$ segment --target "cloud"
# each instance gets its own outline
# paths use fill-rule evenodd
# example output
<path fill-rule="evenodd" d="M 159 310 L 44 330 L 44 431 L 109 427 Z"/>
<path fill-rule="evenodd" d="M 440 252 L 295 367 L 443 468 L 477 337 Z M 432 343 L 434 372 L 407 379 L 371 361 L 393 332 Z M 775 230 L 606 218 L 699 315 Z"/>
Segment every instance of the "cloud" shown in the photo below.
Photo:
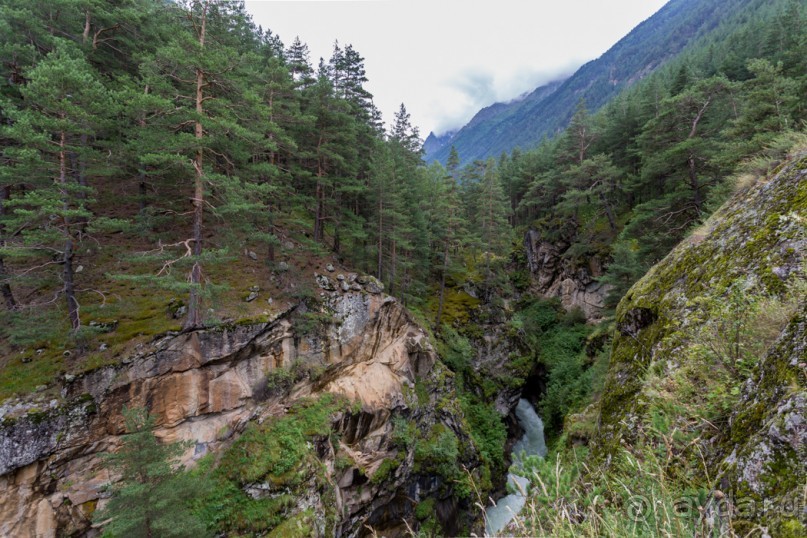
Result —
<path fill-rule="evenodd" d="M 462 126 L 480 109 L 495 102 L 507 102 L 563 74 L 602 53 L 638 23 L 659 8 L 667 0 L 612 0 L 596 2 L 589 0 L 500 0 L 494 5 L 488 0 L 469 0 L 305 1 L 277 1 L 247 0 L 246 5 L 257 23 L 279 35 L 288 45 L 296 34 L 309 45 L 313 63 L 321 56 L 330 57 L 334 40 L 353 46 L 364 57 L 369 81 L 367 88 L 389 124 L 402 101 L 424 134 L 432 130 L 439 132 Z"/>
<path fill-rule="evenodd" d="M 460 128 L 469 122 L 478 111 L 495 103 L 507 103 L 515 101 L 541 86 L 570 76 L 583 62 L 579 61 L 571 61 L 563 67 L 550 70 L 539 70 L 525 66 L 508 72 L 496 73 L 490 70 L 471 68 L 458 73 L 455 77 L 444 82 L 429 104 L 427 112 L 436 134 L 441 135 Z"/>
<path fill-rule="evenodd" d="M 473 69 L 461 74 L 456 80 L 452 81 L 452 87 L 467 97 L 468 100 L 475 103 L 483 102 L 496 98 L 496 92 L 494 75 L 487 70 Z"/>

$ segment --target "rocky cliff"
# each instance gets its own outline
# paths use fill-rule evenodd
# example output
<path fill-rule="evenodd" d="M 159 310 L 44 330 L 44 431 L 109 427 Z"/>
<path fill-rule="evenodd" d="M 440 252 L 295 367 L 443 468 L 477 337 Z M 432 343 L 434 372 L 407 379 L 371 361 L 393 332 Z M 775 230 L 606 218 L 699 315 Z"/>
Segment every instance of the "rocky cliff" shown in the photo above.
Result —
<path fill-rule="evenodd" d="M 564 255 L 570 244 L 561 242 L 550 242 L 543 239 L 538 231 L 530 229 L 525 235 L 524 246 L 528 265 L 532 279 L 534 291 L 539 295 L 549 298 L 559 298 L 563 306 L 568 310 L 579 308 L 589 321 L 599 321 L 604 316 L 605 298 L 609 291 L 609 286 L 598 281 L 603 274 L 603 263 L 598 257 L 592 257 L 583 265 L 573 262 L 568 256 Z"/>
<path fill-rule="evenodd" d="M 775 345 L 760 364 L 757 374 L 744 385 L 741 401 L 732 417 L 730 429 L 720 452 L 729 455 L 720 460 L 718 466 L 718 488 L 731 494 L 727 502 L 719 494 L 711 504 L 711 523 L 721 532 L 726 533 L 729 516 L 733 517 L 732 525 L 739 529 L 750 529 L 760 525 L 777 534 L 796 536 L 805 531 L 804 483 L 807 478 L 807 307 L 796 315 Z"/>
<path fill-rule="evenodd" d="M 712 503 L 708 523 L 744 536 L 761 530 L 765 536 L 799 536 L 805 529 L 803 488 L 807 475 L 805 445 L 807 438 L 804 313 L 807 236 L 807 157 L 803 151 L 734 196 L 709 221 L 675 249 L 632 288 L 619 305 L 616 317 L 617 327 L 606 385 L 600 403 L 599 428 L 593 447 L 606 468 L 625 448 L 638 455 L 644 446 L 666 455 L 664 470 L 675 482 L 712 491 Z"/>
<path fill-rule="evenodd" d="M 92 513 L 105 502 L 103 487 L 116 479 L 103 466 L 102 455 L 116 449 L 125 430 L 121 412 L 124 406 L 146 406 L 156 418 L 156 435 L 165 441 L 185 440 L 194 443 L 182 460 L 192 466 L 210 452 L 225 460 L 233 446 L 254 447 L 259 432 L 284 418 L 293 420 L 325 395 L 346 403 L 329 407 L 325 428 L 331 435 L 308 435 L 298 475 L 309 477 L 291 482 L 276 478 L 271 464 L 258 475 L 236 479 L 220 472 L 222 483 L 232 479 L 237 494 L 256 501 L 291 493 L 299 501 L 285 505 L 261 523 L 263 532 L 277 531 L 278 521 L 306 523 L 312 535 L 359 536 L 374 528 L 393 536 L 405 529 L 404 520 L 417 527 L 413 514 L 416 504 L 428 497 L 439 507 L 439 522 L 446 530 L 457 530 L 462 523 L 460 513 L 470 507 L 443 476 L 431 472 L 428 450 L 415 453 L 414 444 L 401 441 L 400 430 L 408 428 L 422 436 L 421 448 L 435 435 L 462 447 L 454 463 L 474 469 L 477 459 L 454 397 L 452 377 L 440 363 L 427 337 L 398 302 L 380 293 L 376 281 L 362 287 L 349 274 L 347 287 L 327 276 L 318 277 L 319 297 L 290 307 L 267 322 L 203 329 L 160 337 L 117 366 L 106 367 L 62 382 L 62 400 L 42 401 L 34 398 L 4 404 L 0 445 L 0 535 L 20 537 L 77 536 L 98 534 L 91 524 Z M 241 532 L 239 521 L 223 521 L 219 530 Z"/>

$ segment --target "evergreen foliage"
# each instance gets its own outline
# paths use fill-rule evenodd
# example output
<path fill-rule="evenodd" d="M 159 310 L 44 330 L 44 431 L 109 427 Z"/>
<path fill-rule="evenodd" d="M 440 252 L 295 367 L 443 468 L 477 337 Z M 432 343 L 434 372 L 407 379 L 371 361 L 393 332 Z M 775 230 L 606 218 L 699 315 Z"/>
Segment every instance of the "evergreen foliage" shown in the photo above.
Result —
<path fill-rule="evenodd" d="M 82 326 L 82 313 L 106 295 L 97 275 L 74 275 L 76 269 L 116 255 L 125 267 L 111 272 L 137 287 L 158 286 L 186 295 L 186 328 L 206 323 L 204 302 L 229 283 L 215 280 L 210 270 L 246 248 L 256 251 L 272 267 L 282 228 L 306 230 L 308 248 L 333 251 L 354 266 L 376 275 L 410 306 L 422 305 L 431 287 L 437 287 L 435 318 L 443 318 L 446 289 L 468 279 L 483 282 L 486 296 L 505 285 L 499 267 L 508 261 L 513 229 L 533 226 L 549 240 L 569 243 L 568 256 L 582 261 L 591 256 L 615 260 L 604 280 L 614 286 L 614 297 L 706 215 L 726 191 L 724 179 L 737 164 L 787 130 L 800 129 L 807 113 L 800 98 L 803 88 L 804 9 L 795 1 L 748 5 L 757 17 L 730 17 L 712 34 L 704 34 L 678 58 L 592 116 L 581 99 L 566 131 L 534 148 L 459 168 L 464 156 L 452 147 L 447 167 L 422 165 L 420 136 L 403 104 L 385 134 L 366 84 L 364 58 L 350 45 L 335 44 L 332 57 L 315 74 L 306 45 L 297 38 L 287 47 L 269 31 L 254 27 L 242 4 L 192 0 L 176 4 L 140 0 L 124 3 L 60 3 L 58 18 L 45 3 L 8 2 L 0 18 L 7 27 L 29 30 L 4 32 L 0 47 L 11 60 L 2 66 L 3 159 L 0 168 L 0 284 L 11 333 L 16 330 L 16 312 L 44 306 L 58 310 L 75 332 Z"/>
<path fill-rule="evenodd" d="M 204 524 L 193 514 L 190 503 L 202 494 L 202 488 L 198 478 L 188 473 L 175 464 L 187 447 L 183 443 L 161 444 L 153 433 L 154 419 L 142 408 L 124 409 L 127 434 L 123 436 L 123 444 L 119 451 L 108 456 L 107 462 L 110 468 L 121 475 L 121 481 L 112 488 L 112 497 L 106 507 L 94 514 L 95 521 L 104 523 L 104 537 L 201 537 L 209 535 Z"/>

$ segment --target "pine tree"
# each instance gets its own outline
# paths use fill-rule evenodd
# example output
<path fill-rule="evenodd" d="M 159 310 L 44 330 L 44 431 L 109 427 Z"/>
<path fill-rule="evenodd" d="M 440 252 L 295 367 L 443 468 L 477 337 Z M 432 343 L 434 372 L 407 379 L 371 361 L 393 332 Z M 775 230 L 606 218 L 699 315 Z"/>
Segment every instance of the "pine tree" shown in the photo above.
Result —
<path fill-rule="evenodd" d="M 689 70 L 686 64 L 682 64 L 677 73 L 672 83 L 671 90 L 671 95 L 675 96 L 682 92 L 690 85 L 691 81 Z"/>
<path fill-rule="evenodd" d="M 309 91 L 311 97 L 305 113 L 315 117 L 314 123 L 307 133 L 303 156 L 307 160 L 313 186 L 313 224 L 312 235 L 315 242 L 320 243 L 324 242 L 326 225 L 330 222 L 338 229 L 339 195 L 353 188 L 360 188 L 356 179 L 357 172 L 356 165 L 357 156 L 355 144 L 356 134 L 356 124 L 350 113 L 349 104 L 335 97 L 332 83 L 325 69 L 320 72 L 317 82 Z"/>
<path fill-rule="evenodd" d="M 155 278 L 146 278 L 149 282 L 189 292 L 186 329 L 202 325 L 202 298 L 209 293 L 209 283 L 203 273 L 203 264 L 221 261 L 226 251 L 226 244 L 217 249 L 206 249 L 203 244 L 206 233 L 204 218 L 209 213 L 221 218 L 238 219 L 264 207 L 269 185 L 239 177 L 243 172 L 272 174 L 270 169 L 256 170 L 263 164 L 272 145 L 265 135 L 269 127 L 264 123 L 268 113 L 258 95 L 257 76 L 245 67 L 258 61 L 238 50 L 250 47 L 247 36 L 250 25 L 242 20 L 247 16 L 236 6 L 205 1 L 189 1 L 176 11 L 178 25 L 171 41 L 158 49 L 152 58 L 145 60 L 143 68 L 150 91 L 150 100 L 161 112 L 154 117 L 145 134 L 151 140 L 147 147 L 153 151 L 141 155 L 142 164 L 155 168 L 190 194 L 191 210 L 189 237 L 160 243 L 157 249 L 144 259 L 159 258 L 162 264 Z M 188 269 L 187 281 L 180 282 L 173 273 L 175 268 Z M 178 211 L 171 207 L 170 212 L 186 213 L 185 207 Z"/>
<path fill-rule="evenodd" d="M 80 326 L 78 291 L 75 284 L 75 270 L 78 248 L 87 237 L 88 226 L 93 218 L 88 206 L 94 190 L 84 181 L 77 181 L 77 161 L 86 164 L 99 158 L 96 151 L 88 145 L 86 137 L 95 134 L 114 110 L 108 93 L 84 59 L 70 44 L 62 43 L 27 74 L 27 84 L 20 90 L 25 102 L 32 105 L 25 108 L 9 108 L 7 112 L 13 122 L 4 135 L 15 142 L 5 151 L 6 165 L 0 174 L 0 182 L 6 198 L 11 186 L 25 186 L 25 191 L 4 203 L 7 213 L 4 226 L 21 230 L 12 244 L 6 243 L 6 250 L 14 253 L 17 258 L 27 257 L 32 271 L 58 266 L 61 289 L 56 293 L 65 297 L 70 327 L 76 332 Z M 48 271 L 42 274 L 47 282 Z M 81 159 L 70 159 L 77 154 Z M 19 178 L 27 178 L 23 183 Z"/>
<path fill-rule="evenodd" d="M 656 216 L 656 221 L 668 223 L 669 229 L 682 230 L 700 217 L 707 194 L 722 175 L 713 157 L 718 151 L 717 137 L 732 111 L 725 98 L 731 84 L 722 77 L 715 77 L 697 82 L 679 94 L 662 101 L 660 114 L 646 125 L 638 142 L 645 157 L 642 170 L 643 180 L 650 190 L 652 196 L 657 198 L 664 213 Z"/>
<path fill-rule="evenodd" d="M 344 104 L 343 109 L 352 119 L 350 148 L 345 148 L 341 152 L 345 160 L 341 166 L 342 172 L 335 182 L 334 188 L 335 202 L 335 212 L 333 210 L 334 250 L 341 254 L 343 242 L 352 245 L 353 249 L 367 238 L 360 224 L 364 213 L 360 208 L 363 196 L 366 191 L 369 173 L 369 160 L 365 156 L 370 154 L 375 146 L 375 142 L 381 135 L 381 126 L 378 117 L 379 113 L 372 102 L 372 94 L 363 87 L 367 81 L 363 58 L 350 44 L 341 49 L 336 43 L 334 53 L 328 64 L 329 77 L 333 85 L 334 96 Z"/>
<path fill-rule="evenodd" d="M 6 231 L 4 222 L 5 218 L 5 204 L 10 195 L 10 186 L 0 185 L 0 294 L 2 294 L 7 311 L 12 311 L 16 310 L 17 302 L 11 287 L 11 275 L 6 266 L 2 252 L 6 245 L 5 235 Z"/>
<path fill-rule="evenodd" d="M 418 201 L 419 183 L 422 178 L 418 170 L 421 163 L 421 143 L 417 128 L 411 124 L 409 115 L 402 103 L 391 128 L 386 146 L 389 151 L 389 165 L 388 186 L 385 195 L 389 201 L 384 212 L 389 218 L 390 241 L 388 246 L 389 258 L 388 278 L 390 293 L 402 284 L 401 294 L 405 294 L 410 289 L 411 277 L 409 270 L 416 264 L 415 257 L 422 259 L 427 256 L 425 245 L 427 241 L 426 225 L 423 213 L 417 210 Z"/>
<path fill-rule="evenodd" d="M 457 255 L 466 242 L 467 226 L 462 214 L 462 204 L 456 179 L 451 173 L 437 163 L 430 169 L 435 185 L 430 198 L 434 206 L 431 218 L 434 228 L 434 242 L 437 261 L 433 262 L 439 272 L 440 278 L 437 313 L 435 320 L 435 327 L 439 330 L 441 326 L 445 297 L 446 281 L 450 274 L 455 275 L 460 272 L 458 265 L 459 260 Z"/>
<path fill-rule="evenodd" d="M 640 248 L 638 239 L 627 239 L 621 237 L 611 246 L 611 261 L 608 265 L 606 273 L 599 281 L 611 286 L 605 300 L 606 307 L 614 308 L 634 283 L 649 269 L 640 259 Z"/>
<path fill-rule="evenodd" d="M 798 94 L 799 86 L 797 80 L 784 76 L 781 62 L 775 65 L 765 59 L 754 59 L 748 61 L 747 68 L 754 76 L 741 86 L 742 104 L 739 114 L 733 120 L 729 132 L 730 136 L 729 144 L 734 146 L 739 154 L 731 156 L 739 159 L 744 155 L 754 151 L 768 143 L 777 134 L 793 128 L 797 124 L 799 100 Z"/>
<path fill-rule="evenodd" d="M 161 444 L 153 432 L 154 418 L 141 408 L 123 409 L 127 434 L 122 437 L 122 445 L 118 452 L 108 455 L 107 466 L 120 475 L 120 481 L 111 487 L 112 497 L 104 508 L 94 514 L 95 521 L 103 526 L 105 537 L 155 538 L 160 537 L 193 538 L 211 535 L 204 525 L 191 511 L 190 502 L 202 494 L 201 482 L 177 465 L 177 461 L 188 446 L 183 443 Z"/>
<path fill-rule="evenodd" d="M 460 160 L 458 152 L 455 146 L 451 145 L 449 156 L 446 162 L 446 168 L 448 172 L 456 181 L 459 170 Z"/>
<path fill-rule="evenodd" d="M 606 154 L 598 154 L 584 160 L 581 164 L 569 167 L 563 175 L 563 180 L 566 191 L 561 202 L 556 206 L 559 212 L 576 221 L 580 213 L 586 213 L 589 207 L 593 207 L 606 216 L 610 229 L 614 234 L 617 230 L 616 215 L 621 194 L 621 189 L 619 183 L 619 171 L 613 165 Z"/>
<path fill-rule="evenodd" d="M 578 103 L 575 112 L 570 121 L 569 126 L 564 133 L 561 145 L 561 151 L 560 156 L 563 163 L 572 164 L 580 164 L 584 161 L 588 154 L 591 146 L 598 137 L 598 133 L 592 118 L 587 109 L 585 102 L 581 99 Z"/>
<path fill-rule="evenodd" d="M 390 294 L 396 291 L 399 279 L 400 257 L 409 246 L 407 240 L 410 231 L 409 212 L 406 206 L 407 173 L 409 171 L 400 155 L 401 148 L 389 143 L 379 141 L 373 160 L 370 179 L 369 200 L 373 208 L 371 219 L 374 235 L 373 239 L 375 259 L 375 269 L 376 277 L 385 283 Z"/>
<path fill-rule="evenodd" d="M 478 205 L 479 211 L 478 225 L 481 244 L 484 251 L 485 265 L 485 287 L 486 297 L 489 298 L 493 287 L 493 259 L 502 256 L 509 245 L 509 226 L 507 220 L 508 213 L 507 204 L 500 180 L 496 170 L 494 161 L 491 157 L 486 163 L 484 175 L 480 184 Z"/>
<path fill-rule="evenodd" d="M 389 138 L 400 145 L 410 154 L 412 159 L 416 161 L 420 158 L 422 150 L 422 141 L 419 134 L 419 129 L 411 124 L 411 116 L 407 111 L 405 105 L 402 103 L 395 115 L 393 124 L 389 134 Z"/>
<path fill-rule="evenodd" d="M 304 89 L 314 84 L 316 80 L 313 75 L 313 70 L 310 60 L 310 54 L 308 46 L 302 42 L 298 35 L 293 41 L 286 53 L 286 61 L 295 84 L 298 89 Z"/>

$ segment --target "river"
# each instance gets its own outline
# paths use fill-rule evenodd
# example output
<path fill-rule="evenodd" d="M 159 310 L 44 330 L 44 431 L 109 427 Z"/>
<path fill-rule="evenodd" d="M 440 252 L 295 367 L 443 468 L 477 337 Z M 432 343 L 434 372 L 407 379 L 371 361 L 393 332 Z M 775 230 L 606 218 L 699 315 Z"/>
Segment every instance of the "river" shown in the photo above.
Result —
<path fill-rule="evenodd" d="M 522 509 L 526 502 L 526 495 L 529 483 L 529 479 L 510 472 L 507 479 L 509 491 L 515 491 L 498 500 L 496 504 L 486 509 L 486 536 L 495 536 L 505 528 Z M 526 399 L 519 399 L 515 412 L 520 425 L 524 431 L 524 435 L 514 444 L 512 452 L 512 469 L 516 467 L 520 461 L 523 453 L 529 456 L 537 455 L 544 458 L 547 451 L 544 435 L 543 423 L 533 407 Z"/>

